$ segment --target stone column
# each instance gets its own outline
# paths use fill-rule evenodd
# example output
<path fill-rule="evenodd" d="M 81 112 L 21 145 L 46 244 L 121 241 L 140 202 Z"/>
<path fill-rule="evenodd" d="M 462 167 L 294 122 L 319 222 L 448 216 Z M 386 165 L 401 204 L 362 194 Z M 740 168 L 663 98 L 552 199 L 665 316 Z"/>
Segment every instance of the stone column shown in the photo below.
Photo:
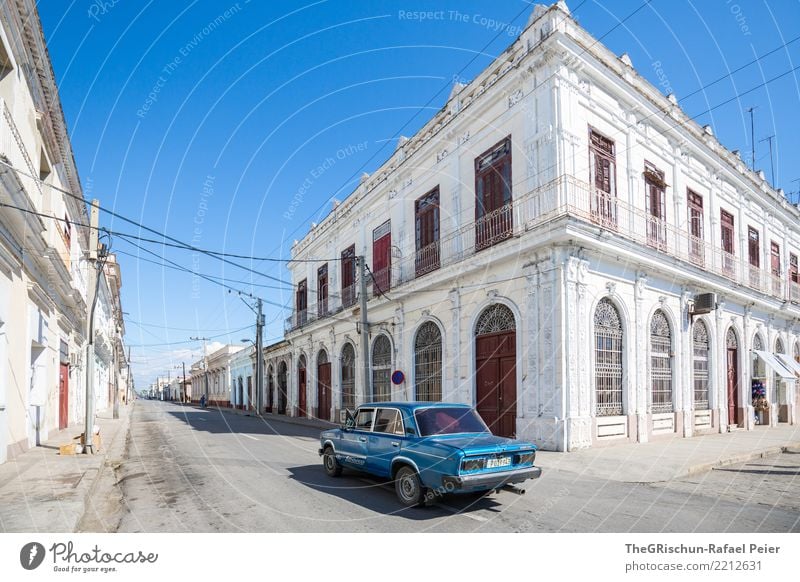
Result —
<path fill-rule="evenodd" d="M 676 357 L 673 362 L 674 377 L 677 381 L 678 399 L 676 403 L 676 414 L 682 415 L 682 437 L 693 437 L 694 429 L 693 348 L 693 334 L 692 321 L 688 314 L 688 303 L 692 293 L 684 286 L 680 297 L 679 312 L 677 316 L 678 325 L 676 337 L 676 347 L 675 351 Z"/>
<path fill-rule="evenodd" d="M 449 291 L 448 297 L 451 305 L 451 326 L 446 335 L 447 339 L 447 345 L 443 347 L 446 355 L 445 361 L 450 362 L 450 387 L 443 387 L 443 401 L 474 404 L 471 392 L 472 388 L 472 382 L 467 380 L 469 365 L 462 375 L 461 364 L 471 352 L 469 347 L 474 338 L 469 337 L 461 338 L 461 301 L 459 288 L 457 287 Z M 460 346 L 464 346 L 466 354 L 462 354 Z"/>
<path fill-rule="evenodd" d="M 639 272 L 634 287 L 634 319 L 633 323 L 635 352 L 631 361 L 628 362 L 628 372 L 629 384 L 632 375 L 635 383 L 633 389 L 628 392 L 633 397 L 633 401 L 628 402 L 629 416 L 633 412 L 636 416 L 637 441 L 643 443 L 649 441 L 649 386 L 647 354 L 649 353 L 648 346 L 648 326 L 647 315 L 644 310 L 644 295 L 647 279 L 646 274 Z M 629 373 L 632 367 L 635 372 L 634 376 Z M 627 350 L 629 355 L 631 350 Z"/>
<path fill-rule="evenodd" d="M 727 412 L 727 352 L 726 341 L 727 323 L 724 317 L 725 300 L 721 297 L 717 304 L 717 309 L 715 313 L 716 323 L 716 340 L 714 344 L 717 353 L 713 359 L 714 371 L 713 376 L 714 386 L 709 388 L 715 395 L 714 402 L 709 404 L 715 408 L 718 429 L 720 433 L 726 432 L 728 423 Z"/>

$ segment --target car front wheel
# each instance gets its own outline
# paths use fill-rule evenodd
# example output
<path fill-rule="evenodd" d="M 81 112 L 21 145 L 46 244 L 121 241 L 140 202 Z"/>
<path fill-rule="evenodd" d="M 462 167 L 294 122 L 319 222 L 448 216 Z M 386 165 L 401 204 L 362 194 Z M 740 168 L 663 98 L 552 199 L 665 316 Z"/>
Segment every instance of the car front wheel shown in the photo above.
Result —
<path fill-rule="evenodd" d="M 425 490 L 416 471 L 412 467 L 404 466 L 397 471 L 395 478 L 395 487 L 398 498 L 402 504 L 408 507 L 422 506 L 425 502 Z"/>
<path fill-rule="evenodd" d="M 342 467 L 336 458 L 333 448 L 329 446 L 325 448 L 323 455 L 323 464 L 326 474 L 331 477 L 337 477 L 341 475 L 342 471 Z"/>

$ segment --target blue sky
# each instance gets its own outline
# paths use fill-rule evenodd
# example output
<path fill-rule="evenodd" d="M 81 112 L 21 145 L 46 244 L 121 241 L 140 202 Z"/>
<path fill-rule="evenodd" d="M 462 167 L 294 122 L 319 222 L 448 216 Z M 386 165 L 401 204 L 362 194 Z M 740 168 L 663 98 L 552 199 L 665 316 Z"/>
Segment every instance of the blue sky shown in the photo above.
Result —
<path fill-rule="evenodd" d="M 521 0 L 455 2 L 310 0 L 303 2 L 75 0 L 70 3 L 39 3 L 39 9 L 85 194 L 120 214 L 199 247 L 247 255 L 288 257 L 291 244 L 328 210 L 331 196 L 346 197 L 362 164 L 369 173 L 390 155 L 398 131 L 410 136 L 445 102 L 454 77 L 469 81 L 511 43 L 526 22 L 533 6 Z M 645 1 L 568 1 L 578 21 L 618 55 L 627 51 L 640 74 L 681 98 L 800 35 L 800 1 L 771 2 L 655 0 L 607 36 L 603 36 Z M 187 339 L 198 334 L 223 342 L 253 336 L 253 314 L 235 293 L 184 272 L 147 262 L 161 260 L 117 236 L 112 243 L 123 269 L 123 300 L 138 389 L 145 386 L 155 374 L 201 355 L 199 344 Z M 722 144 L 750 155 L 750 121 L 745 109 L 756 105 L 756 165 L 771 176 L 767 136 L 775 134 L 775 182 L 787 191 L 798 191 L 800 140 L 800 70 L 699 117 L 700 124 L 710 123 Z M 278 281 L 187 251 L 140 243 L 152 252 L 268 300 L 266 340 L 279 339 L 292 297 L 283 263 L 236 260 Z M 688 114 L 697 115 L 800 65 L 799 40 L 680 103 Z M 138 234 L 137 228 L 101 213 L 102 224 L 123 233 Z M 310 173 L 330 156 L 337 162 L 315 177 Z M 411 12 L 437 10 L 434 19 L 419 21 Z M 303 187 L 302 201 L 292 202 Z"/>

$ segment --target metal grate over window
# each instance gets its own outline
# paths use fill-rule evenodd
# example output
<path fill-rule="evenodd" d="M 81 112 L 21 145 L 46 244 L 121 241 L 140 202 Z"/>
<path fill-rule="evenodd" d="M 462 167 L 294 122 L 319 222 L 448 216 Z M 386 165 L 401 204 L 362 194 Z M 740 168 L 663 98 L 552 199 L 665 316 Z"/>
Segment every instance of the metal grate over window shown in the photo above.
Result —
<path fill-rule="evenodd" d="M 486 308 L 480 316 L 477 323 L 475 335 L 479 336 L 484 334 L 495 333 L 506 331 L 514 331 L 516 327 L 513 312 L 505 305 L 498 303 Z"/>
<path fill-rule="evenodd" d="M 418 331 L 415 340 L 415 369 L 416 401 L 442 401 L 442 336 L 439 327 L 434 323 L 429 321 L 423 324 Z"/>
<path fill-rule="evenodd" d="M 651 409 L 653 413 L 667 413 L 673 411 L 672 392 L 672 381 L 671 332 L 668 320 L 662 310 L 657 310 L 654 314 L 651 321 L 651 389 L 652 405 Z"/>
<path fill-rule="evenodd" d="M 709 340 L 707 327 L 703 321 L 697 320 L 693 326 L 693 371 L 694 393 L 694 410 L 709 410 Z"/>
<path fill-rule="evenodd" d="M 372 374 L 373 402 L 382 402 L 389 401 L 391 396 L 391 387 L 390 383 L 391 367 L 391 343 L 387 335 L 381 334 L 376 339 L 373 345 L 372 354 Z"/>
<path fill-rule="evenodd" d="M 611 301 L 607 299 L 602 299 L 596 309 L 594 317 L 595 335 L 595 361 L 596 413 L 599 416 L 623 415 L 622 389 L 623 385 L 623 331 L 618 311 Z"/>
<path fill-rule="evenodd" d="M 355 408 L 355 351 L 352 344 L 346 343 L 342 351 L 341 362 L 341 404 L 342 408 L 351 410 Z"/>

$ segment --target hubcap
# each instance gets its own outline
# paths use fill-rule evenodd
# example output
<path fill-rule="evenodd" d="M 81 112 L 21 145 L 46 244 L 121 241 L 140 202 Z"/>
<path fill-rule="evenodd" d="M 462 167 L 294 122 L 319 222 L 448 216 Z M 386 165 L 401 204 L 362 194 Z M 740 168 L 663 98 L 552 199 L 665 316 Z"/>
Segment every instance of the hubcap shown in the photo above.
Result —
<path fill-rule="evenodd" d="M 401 487 L 401 491 L 403 495 L 406 499 L 412 499 L 416 491 L 414 480 L 411 476 L 404 475 L 400 482 Z"/>

